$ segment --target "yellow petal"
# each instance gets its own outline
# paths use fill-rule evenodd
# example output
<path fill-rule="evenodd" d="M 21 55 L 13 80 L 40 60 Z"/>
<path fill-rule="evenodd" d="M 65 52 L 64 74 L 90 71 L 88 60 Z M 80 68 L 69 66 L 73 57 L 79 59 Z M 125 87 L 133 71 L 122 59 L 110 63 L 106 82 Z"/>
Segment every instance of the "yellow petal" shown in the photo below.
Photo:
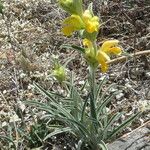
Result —
<path fill-rule="evenodd" d="M 108 51 L 109 53 L 110 48 L 115 47 L 118 45 L 119 41 L 117 40 L 109 40 L 107 41 L 106 41 L 102 44 L 101 49 L 103 51 L 107 53 Z"/>
<path fill-rule="evenodd" d="M 105 61 L 101 61 L 101 70 L 103 73 L 107 72 L 108 68 L 108 65 Z"/>
<path fill-rule="evenodd" d="M 106 72 L 108 70 L 108 66 L 107 61 L 111 60 L 110 59 L 110 57 L 104 52 L 100 50 L 99 50 L 97 54 L 97 60 L 101 66 L 101 70 L 102 72 Z"/>
<path fill-rule="evenodd" d="M 63 25 L 62 32 L 66 35 L 68 36 L 72 34 L 73 32 L 81 29 L 84 28 L 84 24 L 81 18 L 79 17 L 81 16 L 75 15 L 71 15 L 71 16 L 65 19 L 63 23 Z"/>
<path fill-rule="evenodd" d="M 64 35 L 68 36 L 72 35 L 72 34 L 76 29 L 72 26 L 65 26 L 62 28 L 62 33 L 63 31 Z"/>
<path fill-rule="evenodd" d="M 99 18 L 96 16 L 94 16 L 94 18 L 93 16 L 89 22 L 89 27 L 87 27 L 87 30 L 89 30 L 90 34 L 91 33 L 95 31 L 98 32 L 99 26 Z M 88 28 L 89 28 L 90 29 L 88 29 Z"/>
<path fill-rule="evenodd" d="M 83 20 L 85 24 L 86 31 L 90 33 L 97 32 L 99 28 L 99 18 L 96 16 L 92 16 L 89 10 L 86 10 L 83 15 Z"/>
<path fill-rule="evenodd" d="M 100 61 L 100 60 L 109 61 L 110 59 L 110 57 L 104 52 L 100 50 L 99 50 L 97 54 L 97 60 Z"/>
<path fill-rule="evenodd" d="M 90 33 L 97 32 L 98 32 L 99 23 L 95 21 L 89 20 L 86 22 L 85 21 L 86 27 L 86 31 Z"/>
<path fill-rule="evenodd" d="M 112 54 L 119 55 L 122 53 L 122 49 L 119 47 L 114 47 L 110 48 L 109 52 Z"/>

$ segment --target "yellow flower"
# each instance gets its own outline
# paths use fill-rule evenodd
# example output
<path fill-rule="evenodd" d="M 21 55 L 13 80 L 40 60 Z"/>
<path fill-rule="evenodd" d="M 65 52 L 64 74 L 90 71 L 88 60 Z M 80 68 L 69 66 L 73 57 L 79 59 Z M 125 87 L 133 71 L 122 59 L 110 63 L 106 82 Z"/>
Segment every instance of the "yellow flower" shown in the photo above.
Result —
<path fill-rule="evenodd" d="M 87 32 L 91 33 L 96 32 L 98 32 L 99 26 L 99 18 L 96 16 L 92 16 L 92 15 L 89 10 L 85 10 L 85 12 L 83 14 L 83 20 L 85 24 L 85 28 Z"/>
<path fill-rule="evenodd" d="M 84 29 L 88 32 L 90 33 L 97 32 L 98 32 L 99 26 L 99 18 L 96 16 L 92 16 L 89 10 L 86 10 L 81 16 L 77 15 L 74 14 L 69 17 L 65 19 L 62 25 L 63 26 L 62 31 L 66 36 L 68 36 L 72 35 L 73 32 L 76 31 Z"/>
<path fill-rule="evenodd" d="M 97 64 L 96 56 L 95 51 L 93 45 L 91 41 L 87 39 L 83 39 L 83 44 L 86 48 L 85 49 L 85 57 L 87 61 L 90 65 L 94 65 L 94 67 L 96 63 Z"/>
<path fill-rule="evenodd" d="M 106 72 L 108 70 L 108 66 L 107 61 L 111 60 L 110 59 L 109 55 L 111 54 L 120 55 L 122 51 L 123 50 L 119 47 L 118 46 L 119 41 L 117 40 L 108 40 L 110 41 L 105 41 L 100 48 L 97 53 L 97 60 L 101 66 L 101 68 L 102 72 Z"/>
<path fill-rule="evenodd" d="M 122 51 L 120 47 L 118 47 L 118 45 L 119 41 L 117 40 L 108 40 L 110 41 L 106 41 L 103 43 L 101 48 L 102 50 L 103 51 L 108 54 L 113 54 L 117 55 L 121 54 Z"/>
<path fill-rule="evenodd" d="M 84 23 L 80 17 L 81 16 L 75 15 L 71 15 L 71 16 L 65 19 L 63 23 L 63 25 L 62 32 L 67 36 L 69 36 L 75 31 L 83 29 L 85 27 L 84 24 Z"/>

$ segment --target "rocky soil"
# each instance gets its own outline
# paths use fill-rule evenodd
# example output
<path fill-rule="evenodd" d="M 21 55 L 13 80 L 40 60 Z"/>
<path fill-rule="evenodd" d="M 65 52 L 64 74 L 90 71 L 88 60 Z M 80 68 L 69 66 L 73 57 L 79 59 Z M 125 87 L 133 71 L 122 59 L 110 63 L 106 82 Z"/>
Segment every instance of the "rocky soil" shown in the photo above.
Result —
<path fill-rule="evenodd" d="M 30 126 L 39 120 L 43 112 L 40 112 L 35 109 L 31 109 L 25 105 L 24 106 L 23 100 L 39 99 L 44 102 L 44 98 L 34 89 L 33 82 L 37 82 L 47 90 L 56 90 L 63 94 L 63 90 L 51 75 L 52 69 L 52 57 L 58 56 L 62 64 L 69 60 L 68 58 L 74 58 L 67 64 L 68 74 L 74 71 L 76 85 L 80 87 L 84 82 L 87 76 L 87 65 L 85 62 L 83 57 L 75 51 L 62 49 L 60 45 L 70 43 L 80 45 L 82 43 L 75 34 L 71 39 L 66 37 L 60 32 L 62 20 L 68 15 L 63 10 L 59 8 L 57 3 L 53 0 L 4 0 L 4 15 L 0 15 L 0 135 L 11 135 L 14 139 L 15 143 L 19 139 L 20 147 L 20 149 L 27 149 L 25 139 L 20 139 L 16 135 L 12 128 L 20 128 L 25 125 L 25 131 L 30 132 Z M 98 0 L 93 2 L 94 11 L 101 19 L 101 28 L 98 37 L 99 46 L 106 39 L 118 39 L 125 52 L 132 53 L 141 51 L 150 50 L 150 0 L 130 0 L 132 1 L 124 0 L 122 1 L 118 0 L 102 1 Z M 119 121 L 116 126 L 129 116 L 137 111 L 142 104 L 150 105 L 150 55 L 146 56 L 129 58 L 124 62 L 121 62 L 117 64 L 111 65 L 107 74 L 102 74 L 98 69 L 97 74 L 97 78 L 100 82 L 106 75 L 109 80 L 104 87 L 104 91 L 111 83 L 116 83 L 116 87 L 109 90 L 110 93 L 119 89 L 119 94 L 114 98 L 108 108 L 110 112 L 124 111 L 126 112 Z M 54 137 L 59 139 L 51 139 L 50 143 L 44 145 L 45 148 L 54 149 L 54 147 L 59 147 L 59 149 L 73 149 L 74 138 L 70 139 L 70 135 L 61 136 L 59 137 Z M 150 114 L 148 109 L 132 125 L 124 130 L 122 134 L 129 132 L 145 123 L 150 119 Z M 3 149 L 9 149 L 10 146 L 6 141 L 0 141 L 0 146 Z M 88 0 L 84 0 L 86 7 Z M 42 145 L 36 145 L 40 147 Z"/>

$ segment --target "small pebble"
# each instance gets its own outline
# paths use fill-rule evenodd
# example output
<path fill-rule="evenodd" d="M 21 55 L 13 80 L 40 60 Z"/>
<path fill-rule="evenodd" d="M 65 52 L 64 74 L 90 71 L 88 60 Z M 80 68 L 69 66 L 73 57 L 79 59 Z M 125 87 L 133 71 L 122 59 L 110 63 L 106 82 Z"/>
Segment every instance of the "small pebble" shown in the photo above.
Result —
<path fill-rule="evenodd" d="M 6 94 L 8 92 L 5 90 L 4 89 L 3 94 Z"/>
<path fill-rule="evenodd" d="M 122 100 L 120 99 L 125 95 L 122 93 L 120 93 L 116 95 L 116 99 L 118 100 Z"/>
<path fill-rule="evenodd" d="M 150 78 L 150 72 L 148 72 L 144 75 L 148 78 Z"/>

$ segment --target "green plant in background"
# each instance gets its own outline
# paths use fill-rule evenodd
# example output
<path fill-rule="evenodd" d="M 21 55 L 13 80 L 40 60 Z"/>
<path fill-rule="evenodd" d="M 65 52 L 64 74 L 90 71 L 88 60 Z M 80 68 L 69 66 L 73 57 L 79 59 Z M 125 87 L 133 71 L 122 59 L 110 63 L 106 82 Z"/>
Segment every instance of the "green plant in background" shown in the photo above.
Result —
<path fill-rule="evenodd" d="M 66 74 L 65 67 L 61 65 L 58 61 L 58 59 L 54 59 L 54 66 L 53 64 L 54 68 L 52 74 L 57 80 L 61 83 L 66 80 L 66 76 L 68 76 Z"/>
<path fill-rule="evenodd" d="M 33 148 L 39 147 L 42 146 L 44 137 L 50 132 L 48 131 L 46 126 L 46 122 L 45 122 L 42 120 L 38 120 L 38 122 L 37 122 L 31 126 L 30 125 L 30 129 L 28 133 L 25 137 L 25 138 L 27 141 L 28 147 Z"/>
<path fill-rule="evenodd" d="M 120 55 L 122 52 L 122 48 L 118 46 L 119 40 L 110 40 L 104 41 L 101 47 L 97 46 L 96 39 L 100 26 L 99 22 L 99 18 L 93 14 L 92 8 L 92 4 L 89 5 L 88 9 L 84 10 L 82 6 L 82 0 L 59 0 L 61 7 L 71 15 L 63 21 L 62 26 L 62 32 L 67 36 L 71 36 L 73 32 L 78 31 L 83 39 L 83 48 L 75 45 L 63 45 L 62 47 L 75 49 L 81 53 L 87 62 L 89 66 L 88 80 L 88 84 L 83 86 L 79 93 L 75 85 L 74 80 L 75 76 L 71 75 L 70 82 L 66 80 L 66 75 L 64 67 L 59 64 L 60 63 L 55 63 L 54 67 L 53 74 L 57 80 L 64 83 L 66 88 L 66 95 L 62 95 L 55 92 L 48 91 L 44 90 L 41 86 L 35 83 L 35 87 L 43 94 L 47 97 L 47 103 L 43 103 L 35 101 L 26 101 L 25 103 L 33 106 L 39 109 L 48 112 L 41 117 L 48 119 L 52 119 L 64 123 L 61 126 L 57 124 L 47 125 L 47 128 L 53 128 L 53 131 L 44 138 L 44 141 L 51 137 L 58 134 L 65 132 L 69 132 L 78 138 L 78 143 L 75 147 L 79 150 L 85 149 L 94 150 L 106 150 L 107 148 L 106 143 L 119 132 L 133 121 L 140 113 L 140 112 L 130 117 L 117 127 L 114 126 L 114 124 L 121 116 L 124 112 L 119 112 L 113 115 L 107 111 L 107 104 L 109 104 L 111 100 L 116 93 L 108 95 L 107 94 L 110 88 L 116 85 L 112 85 L 102 93 L 102 87 L 106 82 L 106 78 L 97 84 L 95 76 L 95 73 L 99 65 L 100 65 L 102 73 L 108 71 L 108 66 L 107 61 L 109 61 L 111 55 Z M 82 96 L 82 92 L 85 87 L 88 92 L 87 96 Z"/>

